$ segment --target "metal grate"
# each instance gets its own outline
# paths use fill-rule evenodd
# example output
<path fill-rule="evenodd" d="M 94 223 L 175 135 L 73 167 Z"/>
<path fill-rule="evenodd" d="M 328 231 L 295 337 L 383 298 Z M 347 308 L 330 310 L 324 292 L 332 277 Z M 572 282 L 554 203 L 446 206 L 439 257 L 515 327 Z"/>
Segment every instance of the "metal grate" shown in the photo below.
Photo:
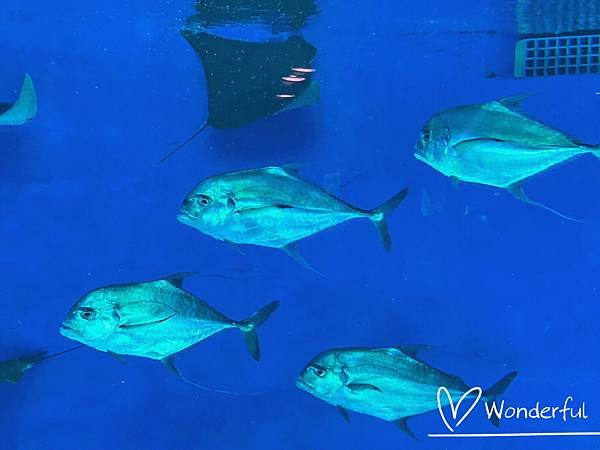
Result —
<path fill-rule="evenodd" d="M 515 62 L 515 77 L 551 76 L 556 75 L 600 73 L 600 34 L 590 34 L 588 35 L 566 36 L 553 36 L 529 38 L 518 41 L 516 45 Z"/>
<path fill-rule="evenodd" d="M 600 29 L 600 0 L 517 0 L 516 11 L 518 30 L 521 35 L 556 35 L 566 33 L 572 34 L 577 33 L 594 32 Z"/>

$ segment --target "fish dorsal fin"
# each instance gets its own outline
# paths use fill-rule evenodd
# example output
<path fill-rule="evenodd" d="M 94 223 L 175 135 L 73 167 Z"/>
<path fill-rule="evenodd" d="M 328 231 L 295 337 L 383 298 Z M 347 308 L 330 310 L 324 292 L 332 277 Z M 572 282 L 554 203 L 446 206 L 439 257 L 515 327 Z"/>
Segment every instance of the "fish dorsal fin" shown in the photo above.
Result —
<path fill-rule="evenodd" d="M 498 103 L 506 108 L 511 110 L 515 112 L 521 113 L 522 102 L 532 94 L 527 93 L 525 94 L 520 94 L 513 96 L 502 98 L 490 103 Z"/>
<path fill-rule="evenodd" d="M 412 358 L 417 358 L 420 351 L 426 350 L 430 350 L 434 347 L 426 344 L 411 344 L 409 345 L 400 345 L 392 348 L 384 349 L 389 353 L 387 354 L 396 355 L 400 352 Z"/>
<path fill-rule="evenodd" d="M 295 166 L 290 164 L 287 164 L 280 167 L 278 166 L 273 166 L 264 168 L 263 171 L 272 174 L 282 176 L 295 178 L 298 174 L 298 170 Z"/>
<path fill-rule="evenodd" d="M 288 174 L 292 176 L 296 177 L 300 175 L 301 167 L 302 165 L 299 163 L 290 163 L 282 165 L 279 167 Z"/>
<path fill-rule="evenodd" d="M 515 115 L 529 121 L 529 125 L 535 132 L 541 140 L 539 139 L 531 143 L 537 146 L 559 147 L 578 146 L 587 146 L 580 139 L 546 125 L 531 117 L 520 109 L 524 99 L 528 98 L 532 94 L 521 94 L 503 98 L 483 104 L 482 108 L 489 111 L 496 111 Z"/>
<path fill-rule="evenodd" d="M 196 273 L 192 272 L 180 272 L 167 276 L 164 280 L 166 281 L 175 287 L 181 289 L 183 289 L 183 283 L 188 277 L 197 275 Z"/>

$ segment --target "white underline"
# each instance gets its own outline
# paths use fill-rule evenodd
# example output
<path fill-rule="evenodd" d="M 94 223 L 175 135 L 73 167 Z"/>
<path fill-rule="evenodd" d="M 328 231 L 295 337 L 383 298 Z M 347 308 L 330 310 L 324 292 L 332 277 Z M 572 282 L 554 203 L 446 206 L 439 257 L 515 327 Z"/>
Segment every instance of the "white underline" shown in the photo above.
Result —
<path fill-rule="evenodd" d="M 428 434 L 428 437 L 433 438 L 487 438 L 510 437 L 543 437 L 566 436 L 600 436 L 600 431 L 592 431 L 588 432 L 532 432 L 510 433 L 470 433 L 466 434 L 462 433 L 440 434 Z"/>

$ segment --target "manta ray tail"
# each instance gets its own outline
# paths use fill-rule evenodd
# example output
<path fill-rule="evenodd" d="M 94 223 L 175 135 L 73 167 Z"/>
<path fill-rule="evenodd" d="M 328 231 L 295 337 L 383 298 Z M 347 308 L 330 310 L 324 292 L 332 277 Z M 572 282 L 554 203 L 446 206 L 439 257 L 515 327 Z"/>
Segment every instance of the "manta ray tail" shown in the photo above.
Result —
<path fill-rule="evenodd" d="M 182 148 L 196 137 L 209 126 L 208 122 L 195 132 L 188 138 L 182 143 L 173 150 L 164 156 L 157 164 L 161 164 L 172 156 Z"/>
<path fill-rule="evenodd" d="M 275 310 L 279 306 L 279 301 L 274 301 L 265 306 L 251 316 L 250 318 L 242 320 L 238 325 L 240 329 L 244 334 L 244 338 L 249 352 L 256 361 L 260 361 L 260 349 L 258 335 L 256 331 L 256 328 L 263 324 Z"/>
<path fill-rule="evenodd" d="M 400 204 L 406 197 L 408 195 L 409 189 L 405 188 L 383 204 L 377 208 L 368 212 L 370 213 L 369 217 L 374 224 L 379 234 L 381 240 L 385 248 L 389 252 L 391 252 L 392 242 L 387 223 L 387 218 Z"/>
<path fill-rule="evenodd" d="M 86 346 L 82 344 L 57 353 L 52 354 L 48 355 L 46 351 L 41 352 L 34 356 L 32 360 L 32 362 L 38 362 L 46 360 L 60 356 L 78 349 L 85 347 Z"/>
<path fill-rule="evenodd" d="M 582 222 L 581 220 L 567 216 L 541 203 L 531 200 L 525 193 L 520 185 L 512 185 L 507 188 L 510 193 L 516 198 L 528 204 L 539 207 L 567 220 L 580 223 Z"/>
<path fill-rule="evenodd" d="M 514 371 L 509 373 L 488 389 L 484 391 L 482 395 L 487 403 L 492 403 L 500 396 L 504 393 L 518 374 L 518 372 Z M 500 418 L 496 415 L 492 413 L 489 419 L 494 426 L 498 427 L 499 425 Z M 493 411 L 494 407 L 489 409 Z"/>

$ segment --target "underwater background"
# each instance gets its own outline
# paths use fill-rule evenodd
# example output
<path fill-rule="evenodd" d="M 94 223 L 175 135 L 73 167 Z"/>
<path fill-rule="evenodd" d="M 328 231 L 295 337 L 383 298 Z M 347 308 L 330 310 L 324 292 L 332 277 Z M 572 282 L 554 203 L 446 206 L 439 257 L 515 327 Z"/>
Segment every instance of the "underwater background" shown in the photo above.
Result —
<path fill-rule="evenodd" d="M 261 332 L 262 360 L 257 364 L 247 355 L 239 331 L 225 331 L 183 352 L 177 363 L 187 378 L 207 386 L 259 395 L 228 395 L 201 391 L 181 381 L 154 360 L 128 357 L 125 364 L 88 347 L 36 365 L 18 384 L 0 383 L 0 449 L 362 449 L 597 448 L 600 437 L 519 439 L 430 440 L 426 433 L 445 432 L 437 411 L 410 419 L 411 427 L 421 440 L 416 442 L 390 423 L 355 413 L 349 426 L 334 408 L 294 387 L 297 374 L 314 355 L 328 348 L 355 346 L 387 347 L 407 343 L 431 344 L 435 349 L 420 356 L 430 364 L 476 385 L 488 386 L 513 369 L 520 373 L 503 398 L 516 405 L 561 405 L 566 395 L 585 402 L 588 420 L 502 421 L 500 432 L 600 430 L 597 347 L 600 312 L 600 208 L 600 163 L 588 155 L 527 181 L 529 195 L 583 221 L 575 224 L 516 200 L 504 191 L 473 184 L 456 185 L 412 156 L 423 124 L 437 110 L 532 92 L 523 109 L 538 119 L 590 143 L 600 142 L 600 79 L 596 76 L 553 77 L 518 80 L 510 76 L 516 31 L 513 1 L 381 1 L 377 4 L 324 0 L 301 34 L 319 50 L 313 63 L 321 90 L 321 102 L 230 130 L 209 129 L 162 166 L 155 162 L 204 123 L 207 114 L 204 70 L 178 29 L 195 11 L 189 1 L 59 2 L 4 0 L 0 8 L 0 90 L 3 99 L 15 96 L 25 71 L 34 79 L 40 104 L 37 118 L 23 127 L 0 127 L 0 360 L 46 349 L 52 354 L 74 345 L 57 332 L 66 312 L 81 295 L 101 285 L 158 278 L 181 270 L 202 273 L 186 282 L 190 291 L 230 317 L 240 319 L 274 299 L 282 304 Z M 302 175 L 355 205 L 371 209 L 407 185 L 412 193 L 389 220 L 395 251 L 387 255 L 368 221 L 353 221 L 301 241 L 302 254 L 324 277 L 305 269 L 281 251 L 244 245 L 243 254 L 176 221 L 180 201 L 198 181 L 217 172 L 302 162 Z M 495 432 L 481 410 L 469 417 L 468 431 Z"/>

